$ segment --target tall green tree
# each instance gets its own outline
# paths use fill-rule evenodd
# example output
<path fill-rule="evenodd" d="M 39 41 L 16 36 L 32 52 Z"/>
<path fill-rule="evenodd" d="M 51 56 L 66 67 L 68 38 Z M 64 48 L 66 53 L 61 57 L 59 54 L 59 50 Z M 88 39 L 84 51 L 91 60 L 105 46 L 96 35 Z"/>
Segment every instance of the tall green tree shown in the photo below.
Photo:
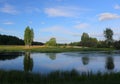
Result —
<path fill-rule="evenodd" d="M 83 47 L 84 45 L 84 47 L 88 44 L 89 36 L 88 34 L 84 32 L 81 37 L 81 43 Z"/>
<path fill-rule="evenodd" d="M 109 48 L 113 42 L 113 33 L 112 29 L 108 28 L 107 27 L 105 31 L 104 29 L 104 36 L 106 40 L 105 40 Z"/>
<path fill-rule="evenodd" d="M 34 33 L 32 28 L 31 30 L 29 26 L 27 26 L 24 32 L 24 41 L 26 46 L 30 46 L 32 44 L 34 37 Z"/>
<path fill-rule="evenodd" d="M 90 36 L 86 33 L 83 33 L 81 37 L 81 43 L 80 41 L 81 45 L 81 46 L 86 47 L 97 47 L 97 44 L 98 42 L 96 38 L 88 37 Z"/>
<path fill-rule="evenodd" d="M 32 28 L 31 27 L 30 33 L 31 37 L 30 35 L 31 39 L 30 42 L 31 40 L 30 44 L 31 42 L 30 46 L 32 44 L 34 37 L 34 32 Z"/>
<path fill-rule="evenodd" d="M 56 46 L 57 45 L 56 40 L 56 38 L 51 38 L 50 40 L 46 42 L 46 45 L 49 46 Z"/>

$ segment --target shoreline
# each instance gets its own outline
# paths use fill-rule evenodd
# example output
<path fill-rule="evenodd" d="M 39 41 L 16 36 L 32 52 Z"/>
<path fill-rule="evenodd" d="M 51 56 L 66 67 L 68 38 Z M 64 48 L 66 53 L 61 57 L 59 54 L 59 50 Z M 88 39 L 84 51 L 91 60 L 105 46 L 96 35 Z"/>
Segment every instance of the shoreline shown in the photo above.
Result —
<path fill-rule="evenodd" d="M 87 51 L 112 51 L 116 49 L 112 48 L 85 48 L 81 47 L 67 46 L 63 47 L 65 46 L 52 47 L 40 46 L 32 46 L 28 47 L 22 46 L 0 46 L 0 52 L 25 52 L 26 51 L 35 52 L 48 53 L 46 52 L 50 53 L 54 53 L 67 52 L 72 52 Z"/>

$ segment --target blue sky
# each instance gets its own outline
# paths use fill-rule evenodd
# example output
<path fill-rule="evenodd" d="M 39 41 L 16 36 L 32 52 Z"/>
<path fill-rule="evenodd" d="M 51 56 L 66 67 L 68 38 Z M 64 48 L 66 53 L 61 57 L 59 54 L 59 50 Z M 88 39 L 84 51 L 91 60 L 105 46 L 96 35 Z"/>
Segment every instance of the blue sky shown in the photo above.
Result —
<path fill-rule="evenodd" d="M 0 0 L 0 34 L 4 34 L 16 36 L 22 39 L 23 39 L 24 33 L 26 26 L 30 26 L 34 30 L 35 36 L 34 40 L 37 41 L 44 42 L 48 41 L 51 37 L 55 37 L 58 43 L 66 43 L 80 41 L 82 33 L 84 32 L 88 33 L 91 37 L 95 37 L 99 40 L 104 40 L 103 31 L 107 28 L 111 28 L 114 32 L 114 39 L 116 40 L 120 39 L 120 0 Z"/>

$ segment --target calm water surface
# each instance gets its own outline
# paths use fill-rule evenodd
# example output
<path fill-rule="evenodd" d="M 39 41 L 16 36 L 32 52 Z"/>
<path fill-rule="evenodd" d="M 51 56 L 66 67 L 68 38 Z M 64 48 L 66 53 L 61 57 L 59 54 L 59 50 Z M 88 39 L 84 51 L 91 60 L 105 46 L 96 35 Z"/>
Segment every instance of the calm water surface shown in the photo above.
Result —
<path fill-rule="evenodd" d="M 0 53 L 0 70 L 7 70 L 5 71 L 15 70 L 24 71 L 34 73 L 39 73 L 46 74 L 55 71 L 59 70 L 60 71 L 70 71 L 74 69 L 80 73 L 83 72 L 91 72 L 95 73 L 99 72 L 99 71 L 103 73 L 106 72 L 119 72 L 120 70 L 120 51 L 109 52 L 105 52 L 99 51 L 95 52 L 91 51 L 93 52 L 74 52 L 56 53 L 33 53 L 27 52 L 20 54 L 22 53 Z"/>

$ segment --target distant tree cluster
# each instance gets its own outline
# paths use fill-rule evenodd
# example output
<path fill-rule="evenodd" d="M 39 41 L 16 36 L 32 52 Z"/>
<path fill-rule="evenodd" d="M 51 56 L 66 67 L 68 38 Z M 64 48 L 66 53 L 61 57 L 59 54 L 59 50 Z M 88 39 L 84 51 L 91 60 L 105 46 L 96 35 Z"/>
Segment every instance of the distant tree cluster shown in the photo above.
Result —
<path fill-rule="evenodd" d="M 24 40 L 17 38 L 19 37 L 14 36 L 4 35 L 0 35 L 0 45 L 25 45 Z M 32 45 L 44 45 L 44 43 L 40 42 L 32 42 Z"/>
<path fill-rule="evenodd" d="M 52 38 L 48 41 L 47 41 L 45 45 L 48 46 L 56 46 L 57 45 L 56 40 L 56 38 Z"/>
<path fill-rule="evenodd" d="M 81 43 L 80 41 L 81 46 L 86 47 L 96 47 L 98 42 L 96 38 L 88 37 L 90 36 L 86 33 L 83 33 L 81 37 Z"/>
<path fill-rule="evenodd" d="M 72 42 L 68 45 L 73 46 L 80 46 L 80 42 Z"/>
<path fill-rule="evenodd" d="M 120 39 L 119 41 L 115 41 L 114 44 L 113 44 L 116 49 L 120 49 Z"/>
<path fill-rule="evenodd" d="M 97 48 L 108 48 L 108 46 L 105 41 L 98 41 L 97 46 Z"/>
<path fill-rule="evenodd" d="M 108 28 L 106 28 L 103 32 L 103 34 L 105 38 L 106 39 L 102 41 L 98 41 L 97 38 L 90 37 L 89 34 L 84 32 L 81 37 L 81 41 L 77 42 L 72 42 L 68 44 L 57 44 L 56 42 L 56 38 L 52 38 L 48 41 L 47 41 L 45 45 L 50 46 L 57 46 L 55 45 L 60 46 L 68 46 L 66 45 L 75 46 L 89 47 L 104 48 L 113 48 L 120 49 L 120 40 L 118 41 L 114 41 L 113 38 L 114 33 L 113 33 L 112 29 Z"/>
<path fill-rule="evenodd" d="M 104 48 L 111 48 L 109 47 L 113 48 L 120 49 L 120 40 L 116 41 L 113 39 L 114 32 L 111 30 L 113 29 L 107 28 L 103 31 L 103 34 L 105 38 L 105 40 L 101 41 L 99 41 L 95 38 L 89 36 L 88 33 L 86 33 L 84 32 L 81 37 L 81 41 L 79 42 L 72 42 L 68 45 L 73 46 L 78 46 L 87 47 L 91 47 Z"/>
<path fill-rule="evenodd" d="M 18 38 L 18 37 L 13 36 L 1 35 L 0 36 L 0 45 L 24 45 L 24 41 L 23 40 Z"/>
<path fill-rule="evenodd" d="M 44 43 L 40 42 L 34 42 L 36 41 L 32 42 L 32 45 L 44 45 Z"/>

